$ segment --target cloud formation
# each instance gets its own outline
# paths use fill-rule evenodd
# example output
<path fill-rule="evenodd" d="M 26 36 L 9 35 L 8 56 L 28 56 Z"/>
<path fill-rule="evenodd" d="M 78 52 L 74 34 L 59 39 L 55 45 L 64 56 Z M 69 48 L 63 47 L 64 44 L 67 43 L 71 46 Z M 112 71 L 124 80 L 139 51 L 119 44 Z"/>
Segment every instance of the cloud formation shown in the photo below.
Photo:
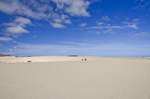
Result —
<path fill-rule="evenodd" d="M 87 23 L 82 23 L 81 22 L 80 27 L 86 27 Z"/>
<path fill-rule="evenodd" d="M 90 2 L 86 0 L 51 0 L 56 3 L 57 7 L 57 9 L 61 9 L 62 11 L 62 9 L 66 12 L 73 16 L 90 16 L 89 12 L 87 10 L 89 6 Z"/>
<path fill-rule="evenodd" d="M 113 24 L 112 21 L 112 19 L 111 19 L 107 16 L 105 20 L 103 19 L 101 20 L 100 18 L 101 21 L 96 22 L 96 25 L 88 27 L 87 29 L 89 29 L 96 30 L 96 34 L 100 34 L 104 33 L 102 34 L 107 33 L 115 33 L 117 31 L 127 31 L 125 30 L 133 31 L 137 31 L 139 28 L 138 24 L 139 20 L 137 19 L 132 19 L 129 21 L 123 21 L 122 23 L 122 21 L 117 24 Z M 109 23 L 107 22 L 108 20 L 108 18 L 110 22 Z"/>
<path fill-rule="evenodd" d="M 31 55 L 35 56 L 46 55 L 59 55 L 65 56 L 74 54 L 75 55 L 79 55 L 83 56 L 87 55 L 92 56 L 110 56 L 108 57 L 117 56 L 121 56 L 119 55 L 126 57 L 136 56 L 147 55 L 148 52 L 149 54 L 150 46 L 148 45 L 142 45 L 132 44 L 118 43 L 100 44 L 102 43 L 97 44 L 89 42 L 84 43 L 78 42 L 70 42 L 67 44 L 68 43 L 64 44 L 23 44 L 21 43 L 17 45 L 13 48 L 8 49 L 5 53 L 6 54 L 17 55 L 21 56 L 24 55 L 26 56 Z"/>
<path fill-rule="evenodd" d="M 51 25 L 55 28 L 64 28 L 65 26 L 63 24 L 55 22 L 56 23 L 51 23 Z"/>
<path fill-rule="evenodd" d="M 0 41 L 10 41 L 13 40 L 9 37 L 0 37 Z"/>
<path fill-rule="evenodd" d="M 28 30 L 24 28 L 26 27 L 26 26 L 31 24 L 31 21 L 29 19 L 22 17 L 17 17 L 15 20 L 9 23 L 6 23 L 4 24 L 6 27 L 4 32 L 8 35 L 13 35 L 11 36 L 15 35 L 19 35 L 24 33 L 28 33 Z"/>
<path fill-rule="evenodd" d="M 51 23 L 51 25 L 55 28 L 64 28 L 65 27 L 64 24 L 71 24 L 72 23 L 70 19 L 69 20 L 69 16 L 62 14 L 63 15 L 54 14 L 53 17 L 55 17 Z"/>
<path fill-rule="evenodd" d="M 16 15 L 14 14 L 18 15 L 22 15 L 33 18 L 39 18 L 37 19 L 42 18 L 47 16 L 45 14 L 43 9 L 43 11 L 37 10 L 39 9 L 35 10 L 31 9 L 31 7 L 25 4 L 25 3 L 29 4 L 32 4 L 32 2 L 36 3 L 34 5 L 36 4 L 37 5 L 33 7 L 33 8 L 37 7 L 38 9 L 38 7 L 43 8 L 44 5 L 43 5 L 40 7 L 36 1 L 36 0 L 31 1 L 31 2 L 27 0 L 26 1 L 26 3 L 25 0 L 21 0 L 24 2 L 22 2 L 19 0 L 1 0 L 0 3 L 0 11 L 5 12 L 3 13 L 11 14 Z M 45 10 L 50 9 L 48 8 L 46 9 L 45 7 Z"/>
<path fill-rule="evenodd" d="M 102 18 L 101 19 L 105 21 L 109 21 L 111 19 L 107 16 L 102 16 Z"/>
<path fill-rule="evenodd" d="M 7 14 L 12 15 L 18 15 L 27 17 L 35 19 L 40 19 L 49 21 L 51 24 L 51 25 L 55 27 L 55 24 L 59 24 L 59 28 L 61 26 L 63 26 L 63 24 L 71 24 L 71 19 L 70 21 L 69 16 L 82 16 L 86 17 L 91 15 L 90 14 L 88 11 L 89 6 L 91 3 L 91 1 L 89 0 L 0 0 L 0 11 Z M 64 15 L 67 16 L 67 19 L 62 19 L 63 14 Z M 55 20 L 59 20 L 58 19 L 62 21 L 63 22 L 54 22 Z M 55 4 L 56 6 L 56 7 L 54 6 Z"/>

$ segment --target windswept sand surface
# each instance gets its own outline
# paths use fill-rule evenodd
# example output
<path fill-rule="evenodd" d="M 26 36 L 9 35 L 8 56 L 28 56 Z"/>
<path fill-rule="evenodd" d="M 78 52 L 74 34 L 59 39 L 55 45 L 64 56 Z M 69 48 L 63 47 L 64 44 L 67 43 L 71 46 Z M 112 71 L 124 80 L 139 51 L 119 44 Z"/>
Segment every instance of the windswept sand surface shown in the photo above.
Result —
<path fill-rule="evenodd" d="M 46 56 L 32 57 L 22 57 L 8 56 L 9 57 L 5 56 L 7 57 L 0 57 L 0 63 L 25 63 L 29 61 L 32 62 L 57 62 L 72 61 L 81 61 L 83 59 L 88 58 L 89 60 L 93 60 L 93 57 L 85 57 L 79 56 L 81 57 L 77 56 L 79 57 L 65 56 Z M 97 57 L 94 57 L 94 61 L 96 58 Z"/>
<path fill-rule="evenodd" d="M 87 57 L 87 61 L 81 61 L 81 59 L 86 57 L 36 57 L 29 59 L 33 61 L 33 63 L 27 63 L 28 58 L 17 59 L 14 57 L 5 57 L 5 59 L 0 58 L 0 99 L 150 99 L 150 58 L 105 58 L 91 57 Z"/>

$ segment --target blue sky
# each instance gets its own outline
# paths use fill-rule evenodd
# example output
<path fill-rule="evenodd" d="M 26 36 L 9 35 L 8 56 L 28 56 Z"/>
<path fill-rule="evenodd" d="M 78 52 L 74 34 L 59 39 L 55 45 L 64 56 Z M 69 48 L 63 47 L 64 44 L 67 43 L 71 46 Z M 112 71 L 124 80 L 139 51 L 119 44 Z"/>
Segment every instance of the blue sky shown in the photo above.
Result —
<path fill-rule="evenodd" d="M 0 0 L 0 53 L 21 56 L 37 56 L 42 55 L 47 56 L 51 55 L 56 56 L 78 54 L 76 55 L 92 56 L 129 57 L 133 57 L 150 56 L 150 0 Z"/>

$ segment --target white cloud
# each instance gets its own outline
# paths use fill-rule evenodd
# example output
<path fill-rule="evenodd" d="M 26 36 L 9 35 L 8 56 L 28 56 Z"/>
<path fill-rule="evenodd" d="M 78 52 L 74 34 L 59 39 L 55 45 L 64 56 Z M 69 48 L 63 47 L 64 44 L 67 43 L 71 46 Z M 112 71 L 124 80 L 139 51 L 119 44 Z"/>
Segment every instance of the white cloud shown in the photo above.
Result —
<path fill-rule="evenodd" d="M 63 15 L 79 16 L 86 16 L 84 17 L 90 16 L 89 12 L 88 11 L 89 5 L 90 5 L 92 1 L 88 0 L 0 0 L 0 11 L 3 12 L 7 14 L 14 15 L 19 15 L 27 17 L 37 19 L 41 19 L 50 22 L 50 23 L 56 20 L 56 17 L 53 17 L 57 14 L 58 17 L 62 17 Z M 67 18 L 63 19 L 60 20 L 64 22 L 57 22 L 57 24 L 70 24 L 72 23 L 70 19 L 71 18 L 67 16 Z M 52 2 L 56 4 L 57 5 L 56 9 L 53 5 L 52 7 Z M 59 13 L 60 12 L 62 13 Z"/>
<path fill-rule="evenodd" d="M 31 21 L 28 19 L 23 17 L 19 17 L 15 19 L 15 22 L 21 25 L 22 26 L 26 25 L 31 24 Z"/>
<path fill-rule="evenodd" d="M 81 22 L 80 27 L 84 27 L 88 24 L 86 23 L 82 23 Z"/>
<path fill-rule="evenodd" d="M 107 16 L 102 16 L 102 18 L 101 19 L 105 21 L 110 21 L 110 18 Z"/>
<path fill-rule="evenodd" d="M 17 35 L 21 34 L 26 33 L 29 31 L 25 29 L 26 25 L 28 25 L 32 24 L 30 20 L 26 18 L 22 17 L 17 17 L 15 20 L 9 23 L 5 23 L 4 25 L 6 26 L 5 31 L 6 34 L 11 35 Z"/>
<path fill-rule="evenodd" d="M 105 23 L 101 22 L 97 22 L 97 25 L 103 25 Z"/>
<path fill-rule="evenodd" d="M 148 32 L 138 32 L 134 34 L 133 37 L 144 38 L 149 38 L 150 37 L 150 33 Z"/>
<path fill-rule="evenodd" d="M 100 25 L 98 23 L 98 25 L 90 27 L 92 29 L 101 29 L 99 30 L 106 29 L 123 29 L 124 27 L 125 26 L 117 25 L 106 24 Z"/>
<path fill-rule="evenodd" d="M 10 49 L 7 50 L 9 51 L 5 52 L 13 55 L 15 54 L 20 55 L 43 55 L 41 54 L 46 55 L 55 55 L 57 54 L 64 55 L 68 53 L 69 56 L 69 53 L 72 54 L 71 51 L 76 50 L 78 49 L 72 46 L 57 44 L 20 44 Z M 45 54 L 42 52 L 46 52 Z"/>
<path fill-rule="evenodd" d="M 51 24 L 54 28 L 63 28 L 66 27 L 62 24 L 71 24 L 72 23 L 68 16 L 63 14 L 61 15 L 56 14 L 52 17 L 56 17 L 53 19 L 53 23 L 52 21 Z"/>
<path fill-rule="evenodd" d="M 13 40 L 9 37 L 0 37 L 0 41 L 10 41 Z"/>
<path fill-rule="evenodd" d="M 70 19 L 68 19 L 63 21 L 65 22 L 63 23 L 67 24 L 71 24 L 72 23 Z"/>
<path fill-rule="evenodd" d="M 65 26 L 63 24 L 59 23 L 54 22 L 56 23 L 51 23 L 51 25 L 55 28 L 64 28 Z"/>
<path fill-rule="evenodd" d="M 90 15 L 87 11 L 87 9 L 90 3 L 87 1 L 79 0 L 75 1 L 77 0 L 73 0 L 73 1 L 72 5 L 68 8 L 66 8 L 66 12 L 67 12 L 74 16 L 74 15 L 77 16 L 75 15 L 80 16 L 90 16 Z"/>
<path fill-rule="evenodd" d="M 0 3 L 0 11 L 1 11 L 8 14 L 12 14 L 23 15 L 33 18 L 41 18 L 46 17 L 46 14 L 44 12 L 36 11 L 35 11 L 28 6 L 24 4 L 18 0 L 12 0 L 14 1 L 10 0 L 1 0 Z M 26 3 L 32 3 L 30 1 L 26 1 Z"/>
<path fill-rule="evenodd" d="M 8 49 L 5 53 L 7 54 L 16 55 L 24 55 L 28 56 L 37 55 L 50 55 L 54 56 L 59 55 L 59 56 L 64 55 L 73 55 L 71 54 L 77 55 L 81 55 L 86 56 L 84 55 L 101 56 L 142 56 L 147 55 L 148 52 L 149 54 L 150 46 L 148 44 L 138 45 L 134 44 L 116 43 L 105 43 L 105 44 L 100 42 L 94 43 L 88 42 L 82 43 L 78 42 L 74 42 L 71 44 L 23 44 L 21 43 L 12 48 Z M 70 41 L 69 43 L 71 43 Z"/>
<path fill-rule="evenodd" d="M 122 27 L 118 25 L 117 25 L 110 26 L 111 29 L 121 29 Z M 108 27 L 108 28 L 109 28 L 110 27 Z"/>
<path fill-rule="evenodd" d="M 110 21 L 109 23 L 104 21 L 105 22 L 101 22 L 100 20 L 100 22 L 96 22 L 96 25 L 86 28 L 89 29 L 93 29 L 91 30 L 102 31 L 100 33 L 114 33 L 119 31 L 117 30 L 122 31 L 127 31 L 128 30 L 135 31 L 139 29 L 138 25 L 139 19 L 135 18 L 129 21 L 128 19 L 128 21 L 118 22 L 117 26 L 116 24 L 114 25 L 115 24 L 110 24 Z M 106 15 L 104 19 L 107 20 L 107 16 Z M 100 34 L 98 33 L 100 32 L 96 32 L 96 34 Z M 111 20 L 110 17 L 109 20 Z"/>
<path fill-rule="evenodd" d="M 55 2 L 57 6 L 58 9 L 62 9 L 66 12 L 73 16 L 90 16 L 89 12 L 87 10 L 89 6 L 90 2 L 86 0 L 53 0 L 53 2 Z"/>
<path fill-rule="evenodd" d="M 130 28 L 134 29 L 138 29 L 138 28 L 136 24 L 128 24 L 127 27 Z"/>
<path fill-rule="evenodd" d="M 7 27 L 5 31 L 5 32 L 11 34 L 9 35 L 17 34 L 21 34 L 29 32 L 28 31 L 22 27 L 18 25 L 19 26 Z"/>
<path fill-rule="evenodd" d="M 121 22 L 125 25 L 125 28 L 130 28 L 136 30 L 140 28 L 138 27 L 139 21 L 141 19 L 136 18 L 133 19 Z"/>

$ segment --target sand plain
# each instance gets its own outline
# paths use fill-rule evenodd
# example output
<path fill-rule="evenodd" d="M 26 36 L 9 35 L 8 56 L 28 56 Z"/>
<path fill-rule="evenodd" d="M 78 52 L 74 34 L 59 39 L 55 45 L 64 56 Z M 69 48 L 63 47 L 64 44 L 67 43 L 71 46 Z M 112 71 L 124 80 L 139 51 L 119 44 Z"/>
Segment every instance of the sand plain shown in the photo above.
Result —
<path fill-rule="evenodd" d="M 23 58 L 17 57 L 6 57 L 0 58 L 0 99 L 150 99 L 150 58 L 113 58 L 93 57 L 74 57 L 60 56 L 62 57 L 56 56 L 51 57 L 45 56 L 47 57 L 21 57 Z M 87 58 L 87 61 L 82 61 L 83 58 Z M 31 62 L 26 62 L 30 60 Z"/>

